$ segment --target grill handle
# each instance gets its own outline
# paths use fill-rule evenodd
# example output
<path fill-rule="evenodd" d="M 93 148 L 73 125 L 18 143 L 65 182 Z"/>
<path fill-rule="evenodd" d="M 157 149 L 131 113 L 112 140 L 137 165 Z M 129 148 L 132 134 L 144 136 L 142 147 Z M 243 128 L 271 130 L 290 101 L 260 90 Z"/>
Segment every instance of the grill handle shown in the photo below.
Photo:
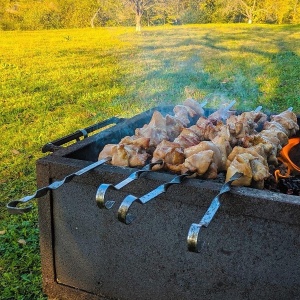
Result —
<path fill-rule="evenodd" d="M 207 228 L 219 208 L 221 204 L 220 199 L 223 194 L 228 192 L 231 190 L 231 186 L 232 182 L 242 177 L 244 175 L 241 173 L 235 173 L 222 187 L 219 193 L 212 201 L 209 207 L 199 223 L 198 224 L 194 223 L 191 225 L 188 234 L 187 239 L 188 251 L 193 252 L 200 252 L 200 245 L 199 247 L 200 241 L 199 243 L 198 237 L 202 227 Z"/>
<path fill-rule="evenodd" d="M 115 185 L 111 184 L 107 184 L 105 183 L 100 185 L 96 193 L 96 200 L 97 206 L 101 209 L 105 208 L 107 209 L 111 209 L 115 203 L 115 201 L 113 200 L 107 200 L 105 199 L 106 193 L 109 189 L 119 190 L 128 184 L 137 179 L 144 173 L 150 172 L 154 172 L 151 170 L 153 166 L 158 164 L 162 164 L 163 162 L 164 161 L 160 160 L 153 163 L 148 164 L 141 169 L 136 171 L 127 177 L 127 178 Z"/>
<path fill-rule="evenodd" d="M 118 220 L 128 225 L 131 224 L 135 217 L 132 213 L 129 212 L 131 205 L 135 202 L 143 205 L 155 198 L 161 194 L 166 192 L 169 187 L 175 184 L 180 184 L 185 178 L 190 177 L 193 175 L 189 173 L 184 173 L 186 174 L 179 175 L 174 178 L 170 181 L 159 186 L 153 190 L 139 198 L 131 194 L 125 197 L 120 206 L 118 210 Z"/>
<path fill-rule="evenodd" d="M 108 125 L 115 124 L 117 124 L 123 122 L 127 118 L 123 118 L 113 117 L 95 124 L 83 129 L 78 130 L 75 132 L 66 136 L 46 144 L 42 147 L 42 152 L 44 153 L 49 152 L 53 152 L 61 148 L 61 146 L 69 142 L 74 141 L 74 140 L 79 141 L 81 137 L 86 138 L 87 138 L 89 133 L 91 133 Z"/>
<path fill-rule="evenodd" d="M 10 201 L 6 206 L 7 209 L 10 214 L 21 214 L 29 212 L 32 208 L 32 206 L 31 205 L 23 206 L 21 206 L 32 200 L 35 198 L 39 198 L 46 195 L 50 190 L 55 190 L 62 186 L 63 185 L 71 181 L 74 177 L 83 175 L 84 174 L 109 161 L 112 159 L 108 157 L 94 163 L 87 166 L 87 167 L 83 168 L 76 172 L 68 175 L 63 179 L 59 181 L 56 181 L 49 185 L 45 187 L 43 187 L 39 189 L 32 195 L 21 198 L 23 199 Z"/>

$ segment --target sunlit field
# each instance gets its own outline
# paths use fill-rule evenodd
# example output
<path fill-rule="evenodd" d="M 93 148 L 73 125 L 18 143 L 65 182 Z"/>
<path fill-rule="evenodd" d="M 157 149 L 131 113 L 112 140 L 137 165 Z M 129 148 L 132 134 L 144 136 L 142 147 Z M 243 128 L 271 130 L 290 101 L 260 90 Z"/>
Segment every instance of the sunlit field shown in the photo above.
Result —
<path fill-rule="evenodd" d="M 38 238 L 37 208 L 27 215 L 13 216 L 8 215 L 5 208 L 7 202 L 34 193 L 36 188 L 35 163 L 38 158 L 44 156 L 40 150 L 43 145 L 50 141 L 113 116 L 129 117 L 149 108 L 164 103 L 181 103 L 187 96 L 201 101 L 207 99 L 211 108 L 234 99 L 238 110 L 253 109 L 262 104 L 264 112 L 279 112 L 291 106 L 300 115 L 300 26 L 258 25 L 191 25 L 144 28 L 139 35 L 134 28 L 109 28 L 61 30 L 22 32 L 0 32 L 0 128 L 1 132 L 0 169 L 0 299 L 43 299 L 42 290 Z"/>

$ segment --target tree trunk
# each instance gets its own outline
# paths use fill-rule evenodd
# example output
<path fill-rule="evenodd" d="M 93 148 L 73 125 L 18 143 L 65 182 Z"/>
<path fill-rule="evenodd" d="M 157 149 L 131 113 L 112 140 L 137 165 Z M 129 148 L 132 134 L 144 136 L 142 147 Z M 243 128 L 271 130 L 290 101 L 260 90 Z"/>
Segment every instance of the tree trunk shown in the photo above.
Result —
<path fill-rule="evenodd" d="M 141 31 L 141 24 L 142 14 L 141 14 L 137 12 L 136 17 L 136 31 L 139 32 Z"/>
<path fill-rule="evenodd" d="M 147 25 L 149 28 L 150 24 L 150 17 L 148 11 L 146 11 L 147 15 Z"/>
<path fill-rule="evenodd" d="M 100 8 L 98 8 L 98 9 L 93 16 L 90 21 L 91 27 L 94 28 L 95 26 L 94 27 L 94 22 L 97 16 L 100 11 Z"/>
<path fill-rule="evenodd" d="M 297 19 L 297 12 L 298 0 L 296 0 L 293 7 L 292 22 L 294 24 L 296 24 L 298 20 Z"/>

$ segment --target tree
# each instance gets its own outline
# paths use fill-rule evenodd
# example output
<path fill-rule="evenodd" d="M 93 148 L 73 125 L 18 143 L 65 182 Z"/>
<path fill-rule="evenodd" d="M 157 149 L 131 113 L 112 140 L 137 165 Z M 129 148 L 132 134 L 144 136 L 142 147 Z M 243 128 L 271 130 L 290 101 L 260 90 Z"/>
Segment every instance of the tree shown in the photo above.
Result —
<path fill-rule="evenodd" d="M 225 13 L 229 14 L 233 14 L 234 16 L 238 16 L 239 14 L 244 18 L 246 18 L 248 23 L 251 24 L 255 19 L 255 18 L 261 10 L 261 9 L 258 5 L 257 0 L 227 0 L 225 6 L 224 4 L 224 9 Z"/>
<path fill-rule="evenodd" d="M 291 21 L 291 22 L 295 24 L 300 23 L 300 5 L 299 0 L 294 0 L 292 4 Z"/>
<path fill-rule="evenodd" d="M 264 6 L 266 18 L 264 21 L 273 23 L 282 24 L 283 22 L 287 22 L 289 21 L 293 22 L 293 17 L 296 16 L 292 13 L 294 12 L 298 1 L 282 0 L 265 0 L 264 2 Z"/>
<path fill-rule="evenodd" d="M 140 32 L 141 30 L 142 20 L 142 16 L 144 13 L 146 11 L 155 5 L 158 1 L 152 0 L 128 0 L 123 2 L 125 5 L 129 5 L 133 10 L 135 12 L 136 24 L 136 31 Z"/>
<path fill-rule="evenodd" d="M 91 19 L 90 20 L 91 27 L 93 28 L 98 24 L 100 24 L 100 26 L 113 25 L 121 25 L 123 20 L 128 18 L 128 17 L 126 13 L 123 8 L 123 3 L 119 0 L 98 0 L 95 7 L 94 8 L 94 12 Z"/>

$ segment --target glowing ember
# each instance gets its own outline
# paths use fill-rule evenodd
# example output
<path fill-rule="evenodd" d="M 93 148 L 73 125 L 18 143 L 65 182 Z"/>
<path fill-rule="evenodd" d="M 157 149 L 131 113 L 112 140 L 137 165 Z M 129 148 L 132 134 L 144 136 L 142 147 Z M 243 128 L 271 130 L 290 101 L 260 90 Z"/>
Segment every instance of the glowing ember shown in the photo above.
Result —
<path fill-rule="evenodd" d="M 274 174 L 276 174 L 275 175 L 277 182 L 279 178 L 287 178 L 290 176 L 291 172 L 296 171 L 300 172 L 300 167 L 293 163 L 289 155 L 291 149 L 300 143 L 300 137 L 296 137 L 296 138 L 289 139 L 289 143 L 284 147 L 282 149 L 280 153 L 280 157 L 278 158 L 287 168 L 286 174 L 282 174 L 279 170 L 276 170 Z"/>

